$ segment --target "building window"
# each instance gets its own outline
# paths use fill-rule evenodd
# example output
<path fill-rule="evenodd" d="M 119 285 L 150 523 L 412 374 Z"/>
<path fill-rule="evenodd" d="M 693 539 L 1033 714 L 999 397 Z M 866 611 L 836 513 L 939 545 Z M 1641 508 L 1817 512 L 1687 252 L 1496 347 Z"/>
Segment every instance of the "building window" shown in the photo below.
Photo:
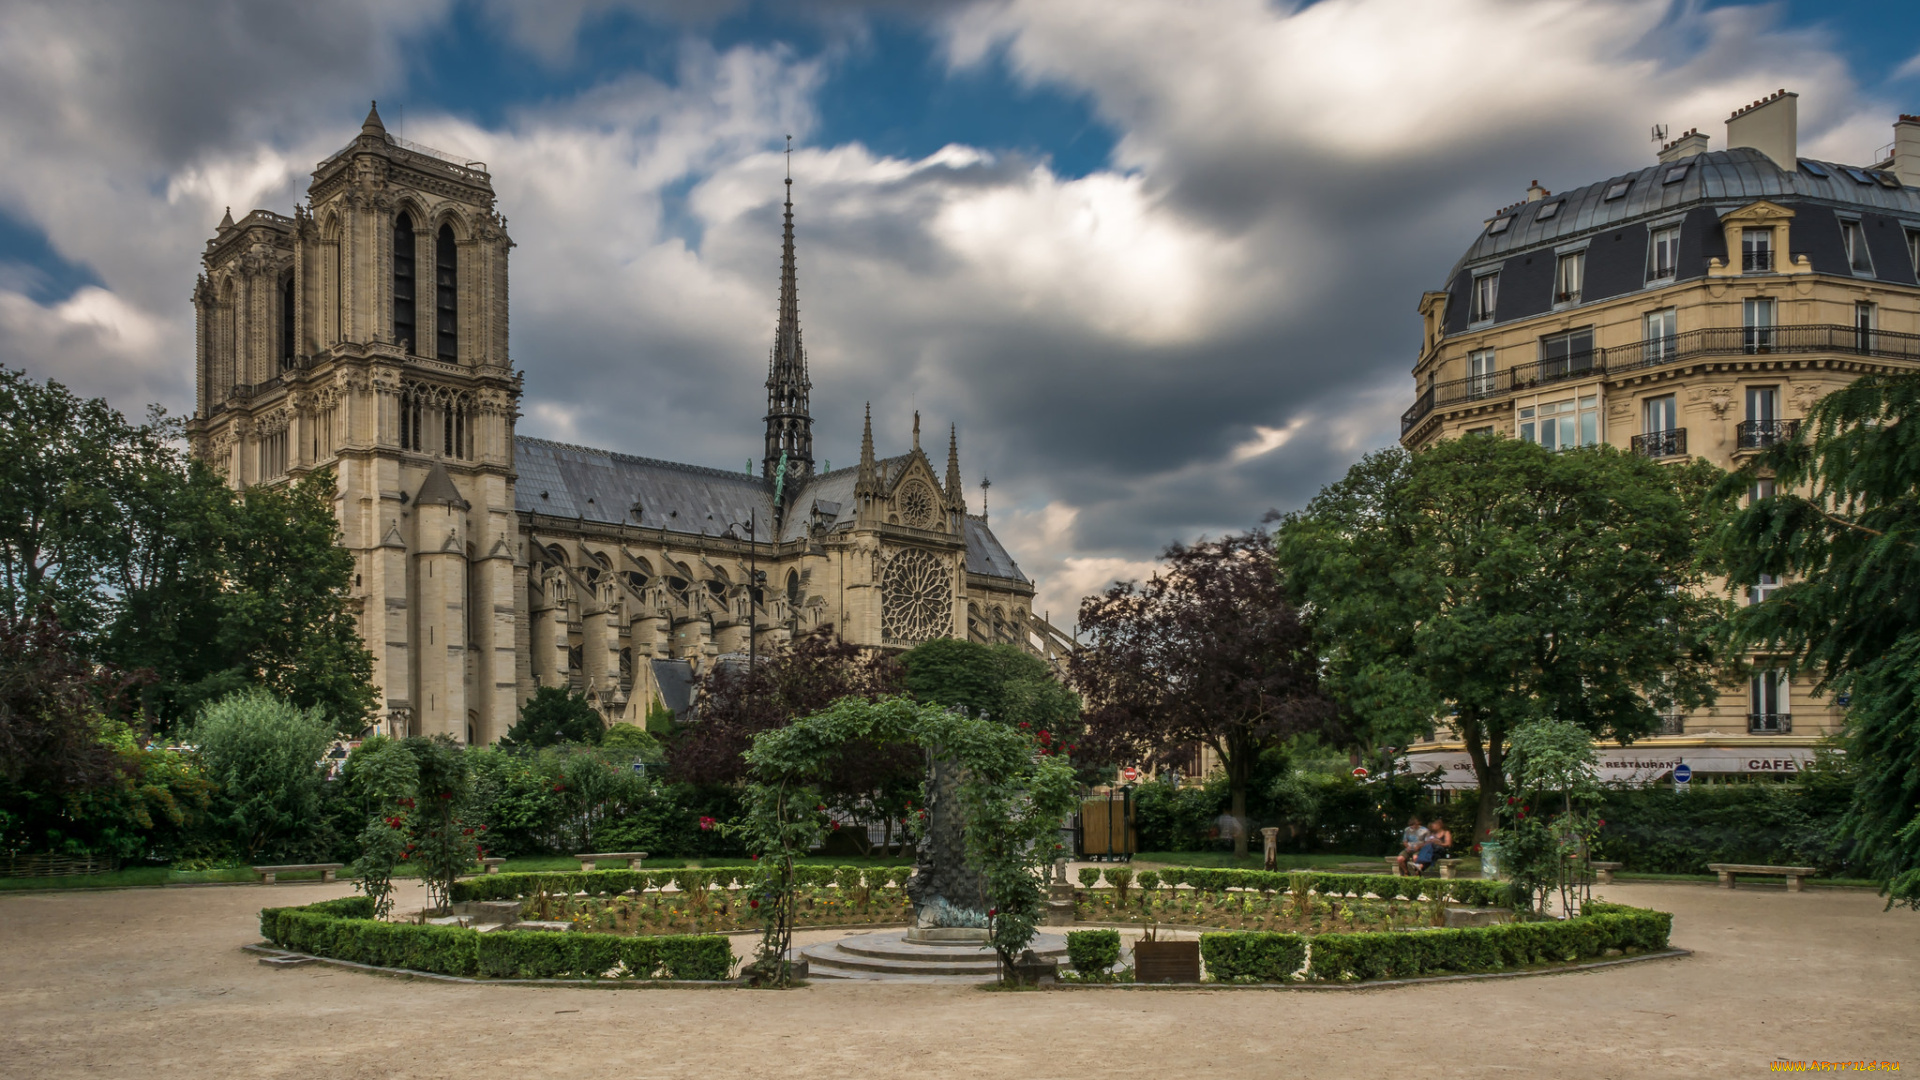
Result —
<path fill-rule="evenodd" d="M 1677 273 L 1678 249 L 1680 230 L 1678 226 L 1656 229 L 1652 234 L 1649 255 L 1648 278 L 1649 282 L 1674 278 Z"/>
<path fill-rule="evenodd" d="M 1474 291 L 1471 318 L 1473 322 L 1491 321 L 1495 315 L 1498 293 L 1499 274 L 1496 272 L 1475 277 L 1473 284 Z"/>
<path fill-rule="evenodd" d="M 1584 251 L 1560 255 L 1557 261 L 1555 295 L 1556 303 L 1578 304 L 1581 298 L 1584 256 Z"/>
<path fill-rule="evenodd" d="M 1677 428 L 1677 409 L 1675 395 L 1670 394 L 1646 399 L 1644 409 L 1644 430 L 1649 433 L 1667 432 Z"/>
<path fill-rule="evenodd" d="M 1920 231 L 1909 230 L 1906 235 L 1910 258 L 1915 274 L 1916 280 L 1920 280 Z"/>
<path fill-rule="evenodd" d="M 414 299 L 415 232 L 410 216 L 403 212 L 395 220 L 393 239 L 393 327 L 394 341 L 405 351 L 411 353 L 415 350 L 416 326 Z"/>
<path fill-rule="evenodd" d="M 1790 682 L 1788 673 L 1781 670 L 1767 670 L 1755 673 L 1751 678 L 1749 732 L 1758 734 L 1791 733 L 1790 706 Z"/>
<path fill-rule="evenodd" d="M 435 318 L 437 359 L 448 362 L 457 362 L 456 263 L 457 259 L 455 239 L 450 225 L 443 224 L 436 237 L 436 303 Z"/>
<path fill-rule="evenodd" d="M 1582 397 L 1524 407 L 1519 410 L 1519 429 L 1521 438 L 1551 450 L 1561 450 L 1598 443 L 1598 412 L 1596 394 Z"/>
<path fill-rule="evenodd" d="M 285 475 L 288 469 L 289 433 L 287 429 L 262 436 L 258 445 L 258 476 L 260 480 L 269 480 Z"/>
<path fill-rule="evenodd" d="M 1495 391 L 1497 370 L 1495 349 L 1484 349 L 1471 352 L 1468 357 L 1469 371 L 1468 393 L 1470 398 L 1477 398 L 1487 396 Z"/>
<path fill-rule="evenodd" d="M 1743 303 L 1743 323 L 1745 330 L 1745 346 L 1748 353 L 1770 352 L 1773 344 L 1773 328 L 1775 324 L 1775 301 L 1771 298 L 1758 297 L 1746 299 Z"/>
<path fill-rule="evenodd" d="M 1872 264 L 1861 224 L 1857 221 L 1842 220 L 1841 225 L 1843 242 L 1850 268 L 1857 273 L 1872 273 Z"/>
<path fill-rule="evenodd" d="M 1632 179 L 1615 180 L 1607 189 L 1604 197 L 1606 201 L 1612 201 L 1624 196 L 1631 187 Z"/>
<path fill-rule="evenodd" d="M 1590 370 L 1593 366 L 1593 334 L 1591 326 L 1575 330 L 1543 336 L 1540 340 L 1541 381 L 1552 381 Z"/>
<path fill-rule="evenodd" d="M 1777 577 L 1771 574 L 1761 573 L 1756 583 L 1748 588 L 1748 602 L 1749 606 L 1755 605 L 1766 602 L 1777 591 L 1779 584 Z"/>
<path fill-rule="evenodd" d="M 1874 303 L 1862 301 L 1855 303 L 1856 349 L 1863 354 L 1873 354 L 1876 350 L 1877 307 Z"/>
<path fill-rule="evenodd" d="M 1652 364 L 1662 363 L 1675 357 L 1677 350 L 1677 309 L 1667 308 L 1647 313 L 1644 320 L 1644 334 L 1643 359 L 1645 363 Z"/>
<path fill-rule="evenodd" d="M 1773 268 L 1772 239 L 1774 230 L 1770 227 L 1742 228 L 1742 269 L 1744 273 L 1770 273 Z"/>
<path fill-rule="evenodd" d="M 295 337 L 296 295 L 294 277 L 290 275 L 282 282 L 280 304 L 280 367 L 283 371 L 293 367 L 295 352 Z"/>
<path fill-rule="evenodd" d="M 1746 391 L 1746 414 L 1749 421 L 1764 423 L 1770 423 L 1778 419 L 1779 394 L 1777 386 L 1749 386 Z"/>

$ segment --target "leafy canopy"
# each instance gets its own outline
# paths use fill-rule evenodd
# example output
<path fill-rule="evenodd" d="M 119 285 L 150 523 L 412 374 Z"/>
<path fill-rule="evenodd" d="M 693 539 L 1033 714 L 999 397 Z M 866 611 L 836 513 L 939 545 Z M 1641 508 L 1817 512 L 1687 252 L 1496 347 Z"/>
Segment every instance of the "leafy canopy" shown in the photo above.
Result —
<path fill-rule="evenodd" d="M 231 693 L 201 710 L 187 735 L 208 778 L 217 785 L 212 816 L 226 834 L 235 838 L 245 859 L 279 851 L 278 844 L 314 820 L 319 815 L 321 792 L 320 760 L 333 736 L 334 728 L 320 708 L 303 710 L 258 687 Z"/>
<path fill-rule="evenodd" d="M 519 718 L 502 740 L 502 746 L 540 748 L 568 742 L 599 744 L 606 733 L 606 723 L 600 714 L 584 696 L 558 687 L 539 687 L 521 708 Z"/>
<path fill-rule="evenodd" d="M 1710 637 L 1726 606 L 1706 592 L 1697 545 L 1720 505 L 1706 494 L 1717 473 L 1705 463 L 1675 469 L 1604 446 L 1557 453 L 1507 437 L 1469 435 L 1412 455 L 1397 447 L 1368 456 L 1282 525 L 1276 551 L 1286 581 L 1312 613 L 1312 630 L 1331 690 L 1374 742 L 1404 745 L 1442 720 L 1463 738 L 1480 784 L 1477 837 L 1491 829 L 1509 734 L 1527 721 L 1550 718 L 1570 722 L 1594 737 L 1629 740 L 1658 731 L 1662 714 L 1713 700 L 1714 651 Z"/>

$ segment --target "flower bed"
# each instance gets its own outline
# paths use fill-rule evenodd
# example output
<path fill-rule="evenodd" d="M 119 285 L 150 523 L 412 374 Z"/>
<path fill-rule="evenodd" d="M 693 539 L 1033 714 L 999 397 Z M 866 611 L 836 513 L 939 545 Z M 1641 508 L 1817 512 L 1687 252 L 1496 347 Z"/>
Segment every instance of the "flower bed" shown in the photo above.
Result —
<path fill-rule="evenodd" d="M 608 934 L 502 930 L 484 933 L 460 927 L 381 922 L 373 919 L 373 901 L 366 897 L 352 897 L 300 907 L 262 909 L 261 930 L 267 940 L 290 951 L 381 967 L 471 978 L 723 980 L 731 973 L 733 958 L 728 938 L 716 935 L 628 937 Z"/>
<path fill-rule="evenodd" d="M 570 921 L 579 929 L 619 934 L 721 933 L 759 929 L 762 924 L 758 905 L 762 899 L 745 888 L 752 879 L 752 868 L 722 868 L 710 870 L 609 871 L 491 875 L 456 883 L 453 901 L 521 900 L 521 918 Z M 911 906 L 902 885 L 912 868 L 796 866 L 795 926 L 810 927 L 900 924 L 910 920 Z"/>

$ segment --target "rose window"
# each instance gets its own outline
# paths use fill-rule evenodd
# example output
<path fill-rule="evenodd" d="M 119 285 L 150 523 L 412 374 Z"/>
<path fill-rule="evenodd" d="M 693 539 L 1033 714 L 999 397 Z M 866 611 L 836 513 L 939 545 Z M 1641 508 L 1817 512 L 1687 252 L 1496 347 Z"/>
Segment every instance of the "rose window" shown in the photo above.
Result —
<path fill-rule="evenodd" d="M 913 643 L 944 636 L 950 631 L 953 617 L 951 575 L 945 563 L 927 551 L 916 549 L 900 549 L 888 555 L 882 574 L 882 629 L 884 639 L 889 642 Z"/>
<path fill-rule="evenodd" d="M 936 505 L 932 495 L 925 484 L 916 480 L 907 484 L 902 490 L 898 501 L 902 522 L 910 527 L 924 529 L 931 528 L 935 522 Z"/>

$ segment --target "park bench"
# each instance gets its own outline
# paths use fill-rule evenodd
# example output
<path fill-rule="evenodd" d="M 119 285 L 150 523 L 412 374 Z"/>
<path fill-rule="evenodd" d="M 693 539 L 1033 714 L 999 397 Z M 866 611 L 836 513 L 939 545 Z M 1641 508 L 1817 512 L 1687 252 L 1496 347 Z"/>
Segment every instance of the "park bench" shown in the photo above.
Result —
<path fill-rule="evenodd" d="M 1761 875 L 1784 876 L 1787 880 L 1788 892 L 1801 892 L 1803 879 L 1815 874 L 1815 869 L 1807 867 L 1785 867 L 1739 864 L 1708 864 L 1708 868 L 1717 874 L 1719 887 L 1733 890 L 1736 875 Z"/>
<path fill-rule="evenodd" d="M 296 864 L 272 866 L 251 866 L 253 871 L 262 875 L 263 882 L 270 885 L 276 883 L 276 874 L 309 871 L 321 871 L 323 882 L 333 882 L 337 871 L 343 868 L 345 864 L 339 863 L 319 863 L 315 864 Z"/>
<path fill-rule="evenodd" d="M 1613 873 L 1622 867 L 1622 863 L 1606 861 L 1590 861 L 1589 866 L 1595 872 L 1597 884 L 1607 885 L 1613 883 Z"/>
<path fill-rule="evenodd" d="M 501 857 L 489 857 L 480 859 L 480 863 L 484 866 L 486 874 L 496 874 L 500 872 L 500 867 L 506 860 Z"/>
<path fill-rule="evenodd" d="M 593 872 L 599 861 L 626 860 L 629 868 L 635 870 L 641 869 L 643 860 L 648 856 L 648 852 L 628 852 L 626 853 L 602 853 L 576 854 L 572 857 L 579 860 L 582 872 Z"/>
<path fill-rule="evenodd" d="M 1456 872 L 1456 861 L 1451 855 L 1440 857 L 1428 865 L 1431 870 L 1437 868 L 1439 877 L 1446 879 L 1454 879 Z M 1401 874 L 1397 855 L 1383 857 L 1387 865 L 1387 871 L 1390 875 L 1401 876 L 1425 876 L 1420 874 Z M 1409 859 L 1408 866 L 1413 867 L 1412 859 Z"/>

